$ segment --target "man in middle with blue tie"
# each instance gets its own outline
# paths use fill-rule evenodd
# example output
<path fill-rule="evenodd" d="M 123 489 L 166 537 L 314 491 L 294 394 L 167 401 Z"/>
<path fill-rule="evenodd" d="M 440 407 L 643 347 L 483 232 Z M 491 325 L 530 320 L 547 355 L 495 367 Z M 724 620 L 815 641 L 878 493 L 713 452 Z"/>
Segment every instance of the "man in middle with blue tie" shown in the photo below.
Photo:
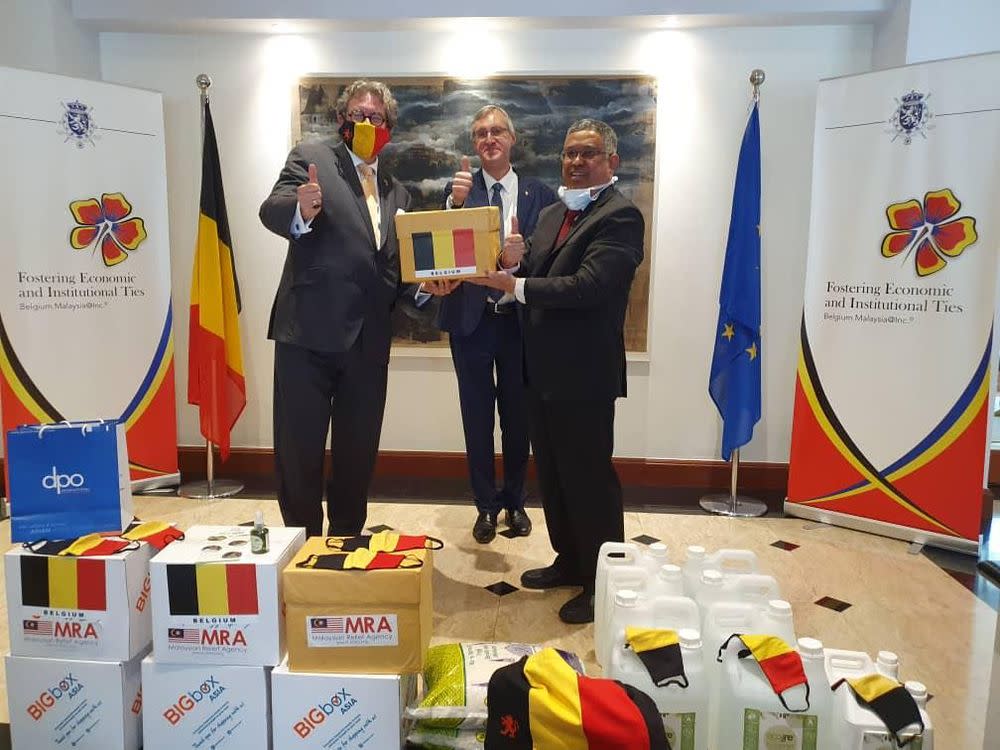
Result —
<path fill-rule="evenodd" d="M 529 449 L 528 425 L 523 377 L 523 355 L 520 326 L 514 298 L 485 287 L 462 283 L 442 299 L 437 326 L 448 333 L 458 383 L 469 473 L 478 513 L 473 529 L 474 540 L 485 545 L 495 538 L 500 510 L 505 510 L 505 523 L 516 536 L 528 536 L 532 524 L 524 509 L 526 472 Z M 446 208 L 451 209 L 497 206 L 501 213 L 502 238 L 510 234 L 532 235 L 541 208 L 557 201 L 556 193 L 537 179 L 518 175 L 511 165 L 511 150 L 516 141 L 514 126 L 507 113 L 499 106 L 487 105 L 474 114 L 471 128 L 472 142 L 482 167 L 472 173 L 467 156 L 462 158 L 462 166 L 446 189 Z M 494 409 L 499 413 L 503 459 L 503 483 L 498 489 L 494 469 Z"/>

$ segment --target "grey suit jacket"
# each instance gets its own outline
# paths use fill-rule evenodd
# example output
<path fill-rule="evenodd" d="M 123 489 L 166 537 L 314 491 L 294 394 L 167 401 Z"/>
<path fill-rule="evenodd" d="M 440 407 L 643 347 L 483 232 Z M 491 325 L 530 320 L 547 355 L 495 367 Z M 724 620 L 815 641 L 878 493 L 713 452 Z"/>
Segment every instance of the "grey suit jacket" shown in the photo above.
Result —
<path fill-rule="evenodd" d="M 391 337 L 391 310 L 401 290 L 398 248 L 394 218 L 398 209 L 407 210 L 411 199 L 405 188 L 380 165 L 377 182 L 381 209 L 381 245 L 377 248 L 360 181 L 345 144 L 303 143 L 293 148 L 268 198 L 261 205 L 259 215 L 265 227 L 289 241 L 282 275 L 271 312 L 268 335 L 271 339 L 323 352 L 343 352 L 350 349 L 364 327 L 366 348 L 387 362 Z M 295 238 L 289 233 L 297 202 L 297 187 L 308 180 L 308 164 L 316 163 L 323 199 L 322 212 L 312 221 L 312 231 Z"/>

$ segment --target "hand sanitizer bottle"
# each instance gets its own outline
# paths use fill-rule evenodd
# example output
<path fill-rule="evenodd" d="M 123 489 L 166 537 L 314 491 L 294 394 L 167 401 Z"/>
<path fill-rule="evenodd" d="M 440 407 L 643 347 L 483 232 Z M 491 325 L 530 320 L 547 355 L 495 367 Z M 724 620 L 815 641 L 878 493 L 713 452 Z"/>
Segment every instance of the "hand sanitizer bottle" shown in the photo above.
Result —
<path fill-rule="evenodd" d="M 254 554 L 263 554 L 269 552 L 269 532 L 268 528 L 264 526 L 262 511 L 258 510 L 255 515 L 255 522 L 250 532 L 251 540 L 251 552 Z"/>

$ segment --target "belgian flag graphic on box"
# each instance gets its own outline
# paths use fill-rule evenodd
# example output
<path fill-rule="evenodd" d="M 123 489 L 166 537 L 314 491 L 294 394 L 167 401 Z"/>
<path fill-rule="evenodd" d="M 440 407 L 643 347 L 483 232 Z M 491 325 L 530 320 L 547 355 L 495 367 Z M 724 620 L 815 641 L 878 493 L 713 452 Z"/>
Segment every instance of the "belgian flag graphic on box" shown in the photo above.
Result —
<path fill-rule="evenodd" d="M 106 585 L 106 566 L 104 560 L 40 555 L 21 555 L 20 561 L 21 604 L 29 606 L 63 609 L 107 611 Z"/>
<path fill-rule="evenodd" d="M 428 211 L 400 214 L 395 217 L 396 230 L 399 243 L 401 273 L 404 282 L 411 283 L 443 278 L 456 279 L 483 275 L 485 271 L 495 271 L 497 259 L 500 254 L 500 214 L 496 206 L 447 211 Z"/>
<path fill-rule="evenodd" d="M 259 610 L 256 573 L 256 566 L 252 564 L 232 564 L 213 562 L 193 564 L 170 564 L 166 566 L 169 609 L 171 615 L 258 615 Z"/>

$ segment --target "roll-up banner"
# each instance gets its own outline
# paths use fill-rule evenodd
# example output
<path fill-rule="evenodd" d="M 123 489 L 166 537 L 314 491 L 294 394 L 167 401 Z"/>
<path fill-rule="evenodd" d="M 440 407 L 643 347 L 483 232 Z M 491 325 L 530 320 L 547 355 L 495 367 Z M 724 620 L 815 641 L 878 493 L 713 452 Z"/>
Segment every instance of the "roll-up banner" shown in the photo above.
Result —
<path fill-rule="evenodd" d="M 19 424 L 117 418 L 125 424 L 133 488 L 177 483 L 178 473 L 167 200 L 162 99 L 159 93 L 0 66 L 0 159 L 4 177 L 0 190 L 0 222 L 5 236 L 0 261 L 0 398 L 4 434 Z"/>
<path fill-rule="evenodd" d="M 802 517 L 969 552 L 978 549 L 990 410 L 991 370 L 997 366 L 992 351 L 1000 213 L 1000 53 L 916 65 L 820 82 L 817 106 L 808 261 L 793 421 L 787 513 Z"/>

